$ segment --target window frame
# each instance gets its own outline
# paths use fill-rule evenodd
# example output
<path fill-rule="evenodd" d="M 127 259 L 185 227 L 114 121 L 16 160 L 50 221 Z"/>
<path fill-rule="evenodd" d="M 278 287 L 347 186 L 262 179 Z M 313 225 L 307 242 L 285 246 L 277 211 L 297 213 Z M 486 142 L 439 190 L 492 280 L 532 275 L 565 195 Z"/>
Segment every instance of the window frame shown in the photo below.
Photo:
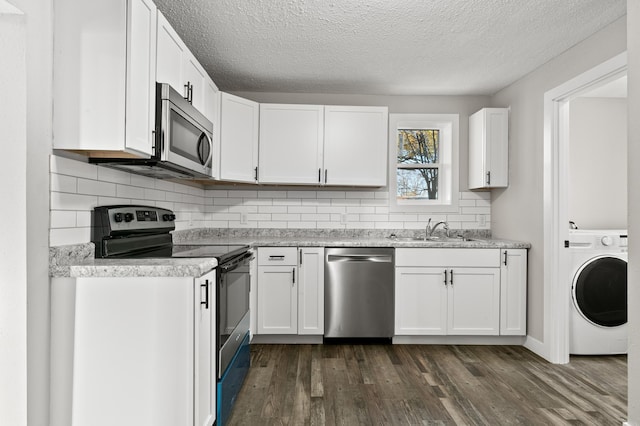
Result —
<path fill-rule="evenodd" d="M 459 114 L 389 114 L 389 211 L 394 212 L 430 212 L 457 213 L 459 201 Z M 436 129 L 440 130 L 439 141 L 439 186 L 438 190 L 439 200 L 418 199 L 414 200 L 397 200 L 397 169 L 398 131 L 404 129 Z"/>

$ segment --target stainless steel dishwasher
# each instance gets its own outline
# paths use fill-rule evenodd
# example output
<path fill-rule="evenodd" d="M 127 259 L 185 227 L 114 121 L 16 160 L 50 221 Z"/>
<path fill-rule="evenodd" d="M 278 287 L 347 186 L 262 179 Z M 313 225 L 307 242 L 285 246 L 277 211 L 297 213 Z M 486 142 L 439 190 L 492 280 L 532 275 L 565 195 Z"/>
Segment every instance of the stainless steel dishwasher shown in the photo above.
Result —
<path fill-rule="evenodd" d="M 394 328 L 394 248 L 326 248 L 325 256 L 325 338 L 389 338 L 393 336 Z"/>

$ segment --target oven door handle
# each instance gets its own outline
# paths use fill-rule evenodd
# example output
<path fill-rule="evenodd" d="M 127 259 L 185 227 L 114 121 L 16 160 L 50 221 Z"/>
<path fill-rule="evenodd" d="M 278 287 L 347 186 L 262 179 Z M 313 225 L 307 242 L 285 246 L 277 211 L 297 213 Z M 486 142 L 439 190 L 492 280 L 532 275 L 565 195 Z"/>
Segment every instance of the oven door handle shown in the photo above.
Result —
<path fill-rule="evenodd" d="M 228 262 L 221 265 L 219 267 L 222 273 L 227 273 L 232 271 L 238 268 L 242 264 L 249 261 L 253 260 L 254 258 L 252 251 L 240 256 L 240 257 Z"/>

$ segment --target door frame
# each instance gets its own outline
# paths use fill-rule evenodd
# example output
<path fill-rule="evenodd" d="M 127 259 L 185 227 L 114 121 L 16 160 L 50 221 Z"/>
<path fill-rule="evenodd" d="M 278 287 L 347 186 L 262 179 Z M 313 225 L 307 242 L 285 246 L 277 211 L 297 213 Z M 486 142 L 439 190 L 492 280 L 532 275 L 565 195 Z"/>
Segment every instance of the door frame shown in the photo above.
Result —
<path fill-rule="evenodd" d="M 566 196 L 568 192 L 569 140 L 569 101 L 591 89 L 620 77 L 627 69 L 627 54 L 624 52 L 544 93 L 544 148 L 543 161 L 544 175 L 543 190 L 544 216 L 543 220 L 544 242 L 544 338 L 546 353 L 542 355 L 552 363 L 564 364 L 569 362 L 569 333 L 570 293 L 566 280 L 570 273 L 569 251 L 564 249 L 569 233 L 568 201 Z"/>

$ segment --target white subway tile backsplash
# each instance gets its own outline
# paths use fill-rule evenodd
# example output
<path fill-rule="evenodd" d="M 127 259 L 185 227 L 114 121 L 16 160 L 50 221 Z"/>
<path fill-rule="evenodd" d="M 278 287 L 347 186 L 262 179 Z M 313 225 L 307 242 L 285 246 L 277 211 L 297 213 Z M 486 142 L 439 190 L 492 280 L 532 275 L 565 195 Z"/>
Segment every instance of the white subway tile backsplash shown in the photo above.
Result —
<path fill-rule="evenodd" d="M 64 211 L 52 210 L 50 216 L 50 228 L 71 228 L 76 227 L 76 219 L 77 213 L 74 211 Z"/>
<path fill-rule="evenodd" d="M 82 194 L 112 197 L 116 197 L 116 184 L 109 182 L 103 182 L 95 180 L 90 180 L 82 178 L 79 178 L 77 182 L 77 193 Z"/>
<path fill-rule="evenodd" d="M 77 178 L 72 176 L 56 174 L 53 174 L 50 180 L 51 191 L 59 192 L 76 193 L 77 191 Z"/>
<path fill-rule="evenodd" d="M 158 180 L 56 156 L 51 156 L 51 191 L 50 236 L 52 245 L 73 244 L 87 242 L 90 238 L 91 213 L 94 206 L 110 204 L 136 204 L 157 206 L 173 210 L 177 216 L 176 226 L 178 230 L 201 227 L 225 228 L 328 229 L 396 229 L 423 230 L 429 218 L 434 222 L 447 220 L 452 229 L 490 229 L 491 217 L 491 194 L 487 192 L 460 192 L 458 212 L 453 214 L 429 213 L 427 206 L 422 213 L 390 212 L 388 203 L 390 195 L 386 189 L 372 190 L 315 188 L 288 190 L 262 188 L 252 189 L 206 189 L 197 185 Z M 480 227 L 480 216 L 486 224 Z"/>
<path fill-rule="evenodd" d="M 57 192 L 51 192 L 51 210 L 58 210 L 89 211 L 98 205 L 98 197 L 89 195 L 85 195 Z"/>
<path fill-rule="evenodd" d="M 51 155 L 50 160 L 50 173 L 60 174 L 83 178 L 96 180 L 98 177 L 97 166 L 81 161 L 79 161 L 63 157 Z"/>
<path fill-rule="evenodd" d="M 116 186 L 116 196 L 120 198 L 134 198 L 139 199 L 144 198 L 144 188 L 136 187 L 128 185 L 120 185 L 122 184 Z"/>
<path fill-rule="evenodd" d="M 131 174 L 123 171 L 113 169 L 106 167 L 97 167 L 97 180 L 105 182 L 109 182 L 126 185 L 131 185 Z"/>

